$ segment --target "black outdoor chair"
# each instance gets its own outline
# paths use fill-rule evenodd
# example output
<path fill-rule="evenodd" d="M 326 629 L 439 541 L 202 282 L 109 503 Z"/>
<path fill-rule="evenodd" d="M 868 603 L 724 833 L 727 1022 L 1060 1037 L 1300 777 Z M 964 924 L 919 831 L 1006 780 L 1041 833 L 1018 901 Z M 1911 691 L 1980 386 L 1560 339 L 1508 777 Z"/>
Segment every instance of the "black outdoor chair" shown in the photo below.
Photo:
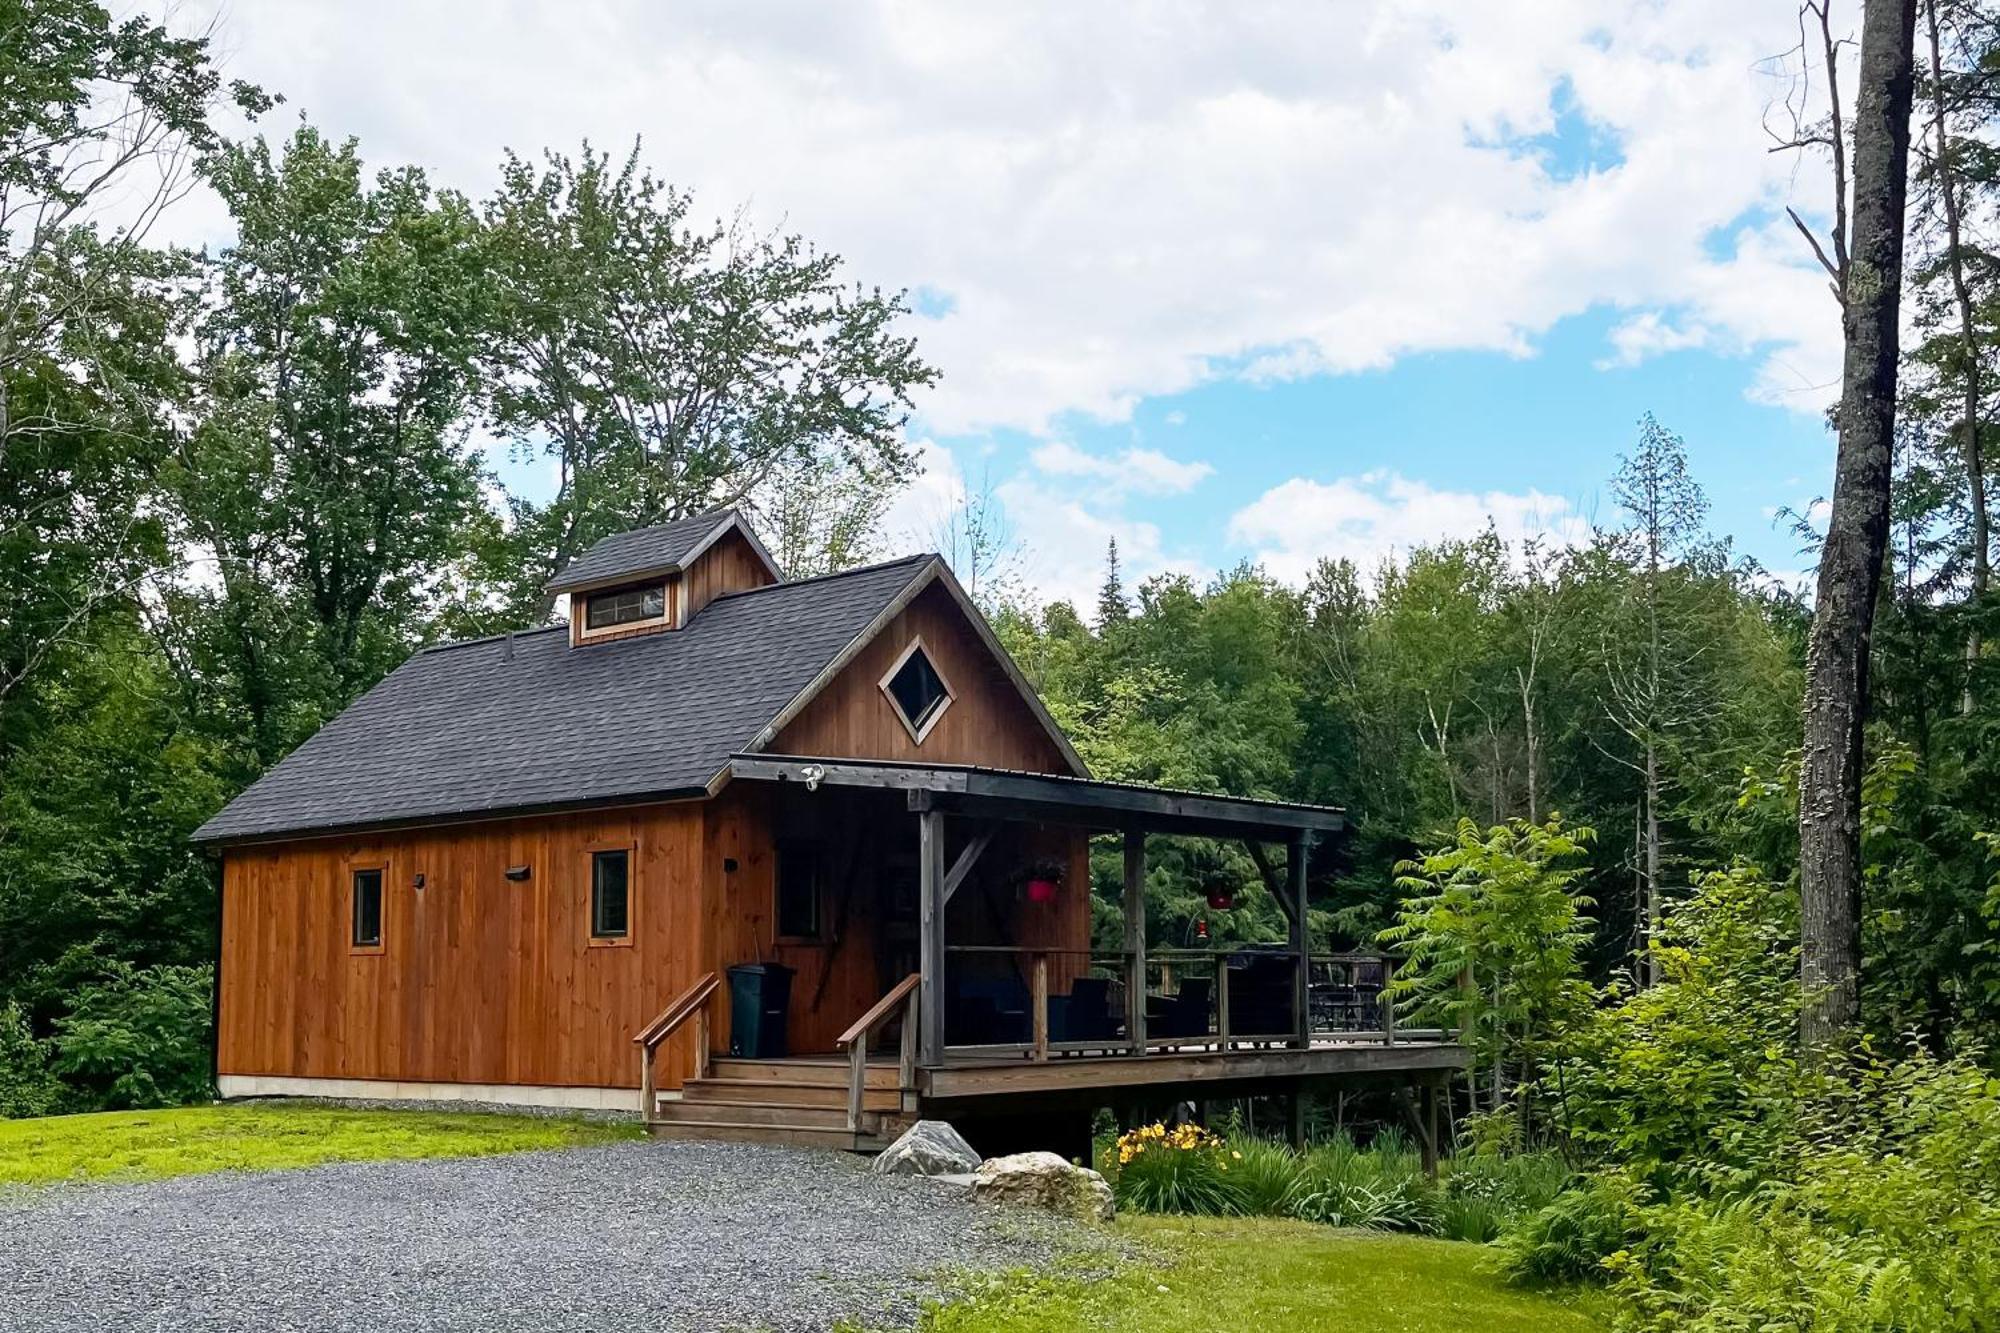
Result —
<path fill-rule="evenodd" d="M 1147 1032 L 1149 1037 L 1198 1039 L 1209 1035 L 1209 1017 L 1212 983 L 1210 978 L 1185 978 L 1174 996 L 1149 996 L 1147 1002 Z"/>
<path fill-rule="evenodd" d="M 1081 977 L 1073 981 L 1068 995 L 1051 997 L 1049 1001 L 1050 1041 L 1057 1043 L 1095 1042 L 1114 1043 L 1119 1035 L 1120 1022 L 1112 1012 L 1109 1000 L 1110 979 L 1102 977 Z"/>
<path fill-rule="evenodd" d="M 1027 988 L 1014 979 L 969 978 L 957 983 L 947 1007 L 947 1045 L 1002 1045 L 1025 1044 L 1033 1038 Z"/>
<path fill-rule="evenodd" d="M 1294 1027 L 1292 992 L 1294 964 L 1290 957 L 1278 954 L 1243 952 L 1231 959 L 1225 969 L 1228 980 L 1232 1038 L 1277 1040 L 1290 1034 Z"/>

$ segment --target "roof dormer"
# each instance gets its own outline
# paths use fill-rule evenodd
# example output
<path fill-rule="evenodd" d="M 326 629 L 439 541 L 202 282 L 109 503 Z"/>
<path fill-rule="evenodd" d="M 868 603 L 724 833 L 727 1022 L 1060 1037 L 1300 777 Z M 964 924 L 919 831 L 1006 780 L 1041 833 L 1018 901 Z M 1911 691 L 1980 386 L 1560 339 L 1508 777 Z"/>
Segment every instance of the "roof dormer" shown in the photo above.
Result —
<path fill-rule="evenodd" d="M 607 536 L 574 559 L 547 586 L 549 593 L 569 596 L 572 647 L 672 630 L 685 624 L 716 596 L 784 581 L 781 570 L 740 513 L 726 508 L 666 524 Z"/>

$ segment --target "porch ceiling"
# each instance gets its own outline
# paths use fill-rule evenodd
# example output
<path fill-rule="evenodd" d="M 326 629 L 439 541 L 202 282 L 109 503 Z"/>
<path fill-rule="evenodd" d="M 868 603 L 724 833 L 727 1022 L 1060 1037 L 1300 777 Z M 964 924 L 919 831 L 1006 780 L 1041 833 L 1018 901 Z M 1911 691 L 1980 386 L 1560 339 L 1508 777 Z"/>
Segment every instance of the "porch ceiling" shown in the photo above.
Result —
<path fill-rule="evenodd" d="M 799 784 L 810 789 L 823 785 L 906 791 L 913 808 L 936 809 L 972 817 L 1047 823 L 1100 831 L 1159 833 L 1272 842 L 1322 839 L 1344 831 L 1344 813 L 1338 808 L 1192 792 L 1068 776 L 953 764 L 919 765 L 842 758 L 739 753 L 730 758 L 731 779 Z"/>

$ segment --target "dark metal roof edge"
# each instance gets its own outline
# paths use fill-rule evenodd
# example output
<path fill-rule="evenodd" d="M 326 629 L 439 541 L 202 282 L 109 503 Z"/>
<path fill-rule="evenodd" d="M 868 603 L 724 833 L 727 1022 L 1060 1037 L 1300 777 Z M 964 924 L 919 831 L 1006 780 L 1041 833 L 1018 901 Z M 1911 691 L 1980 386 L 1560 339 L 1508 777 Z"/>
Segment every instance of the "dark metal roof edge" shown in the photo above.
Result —
<path fill-rule="evenodd" d="M 623 808 L 707 798 L 714 794 L 714 783 L 704 786 L 690 786 L 650 792 L 625 793 L 566 801 L 425 814 L 392 820 L 305 826 L 286 830 L 208 834 L 199 829 L 188 839 L 192 844 L 219 849 L 404 831 L 414 828 L 493 822 L 501 820 Z"/>
<path fill-rule="evenodd" d="M 1030 786 L 1038 784 L 1177 801 L 1212 802 L 1243 814 L 1248 822 L 1262 822 L 1333 832 L 1346 830 L 1346 811 L 1340 807 L 1181 789 L 1087 777 L 950 762 L 920 763 L 860 758 L 779 754 L 745 751 L 730 756 L 733 775 L 738 764 L 816 764 L 910 774 L 935 773 L 954 776 L 958 781 L 938 784 L 936 789 L 977 795 L 983 785 L 989 794 L 1005 795 L 1003 783 Z"/>

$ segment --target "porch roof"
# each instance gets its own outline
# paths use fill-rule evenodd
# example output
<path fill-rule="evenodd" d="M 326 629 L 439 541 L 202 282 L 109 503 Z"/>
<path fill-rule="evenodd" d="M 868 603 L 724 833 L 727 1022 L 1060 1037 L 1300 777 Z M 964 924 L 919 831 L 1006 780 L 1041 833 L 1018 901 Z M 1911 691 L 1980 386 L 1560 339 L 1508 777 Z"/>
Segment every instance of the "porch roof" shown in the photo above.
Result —
<path fill-rule="evenodd" d="M 850 758 L 737 753 L 729 759 L 732 779 L 794 783 L 813 789 L 821 785 L 899 790 L 909 793 L 912 806 L 978 817 L 1041 822 L 1102 831 L 1158 833 L 1277 842 L 1329 837 L 1344 831 L 1344 812 L 1336 807 L 1204 793 L 1065 775 L 958 764 L 913 764 Z"/>

